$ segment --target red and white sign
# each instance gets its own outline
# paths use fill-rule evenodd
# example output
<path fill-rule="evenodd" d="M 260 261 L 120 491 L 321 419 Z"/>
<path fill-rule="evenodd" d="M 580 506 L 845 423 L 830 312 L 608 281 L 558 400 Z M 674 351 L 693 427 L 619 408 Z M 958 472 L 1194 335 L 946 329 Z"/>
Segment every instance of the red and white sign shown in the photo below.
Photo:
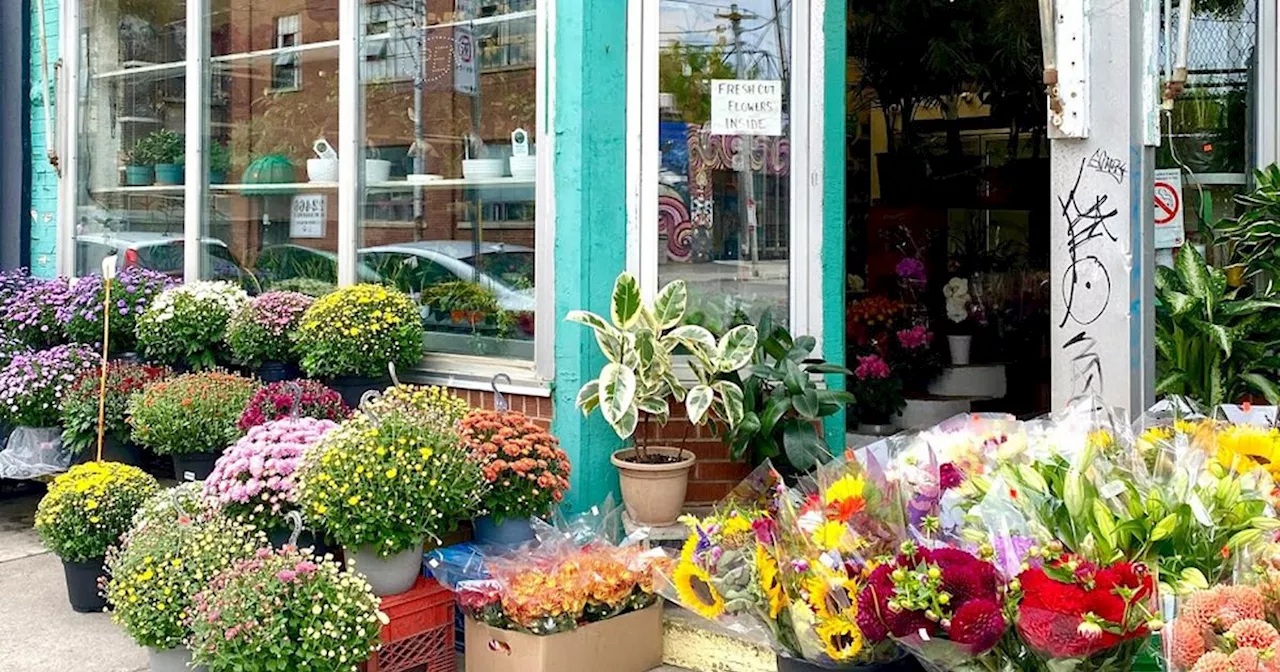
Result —
<path fill-rule="evenodd" d="M 1173 248 L 1180 247 L 1185 241 L 1185 230 L 1184 226 L 1182 181 L 1179 169 L 1157 169 L 1155 173 L 1154 195 L 1155 249 Z"/>
<path fill-rule="evenodd" d="M 474 33 L 469 26 L 458 26 L 453 29 L 454 45 L 454 90 L 465 95 L 477 95 L 478 89 L 477 46 Z M 477 16 L 473 0 L 458 0 L 456 8 L 457 15 L 473 19 Z"/>

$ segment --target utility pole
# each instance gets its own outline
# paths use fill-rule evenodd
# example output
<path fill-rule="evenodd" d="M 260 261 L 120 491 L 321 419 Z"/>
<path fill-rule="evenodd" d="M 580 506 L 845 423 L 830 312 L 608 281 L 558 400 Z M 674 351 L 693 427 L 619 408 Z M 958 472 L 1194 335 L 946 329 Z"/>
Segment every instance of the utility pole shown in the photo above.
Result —
<path fill-rule="evenodd" d="M 741 236 L 745 233 L 751 261 L 751 276 L 756 278 L 759 274 L 757 266 L 759 259 L 758 226 L 755 209 L 754 176 L 751 165 L 751 157 L 754 147 L 754 135 L 743 135 L 737 157 L 740 161 L 738 172 L 739 227 Z M 738 79 L 746 79 L 746 68 L 742 40 L 742 21 L 746 19 L 755 19 L 760 18 L 753 13 L 741 11 L 737 3 L 733 3 L 728 12 L 717 12 L 716 18 L 730 21 L 734 39 L 734 66 Z M 741 251 L 742 245 L 741 239 L 738 245 Z"/>

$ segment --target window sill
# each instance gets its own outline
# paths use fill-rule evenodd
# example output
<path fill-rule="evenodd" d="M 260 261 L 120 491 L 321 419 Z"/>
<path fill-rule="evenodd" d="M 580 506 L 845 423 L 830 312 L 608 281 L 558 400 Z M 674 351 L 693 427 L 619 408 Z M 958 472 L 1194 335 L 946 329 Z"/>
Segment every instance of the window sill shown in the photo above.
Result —
<path fill-rule="evenodd" d="M 425 353 L 417 368 L 403 374 L 401 378 L 408 382 L 490 392 L 494 389 L 493 380 L 496 375 L 505 374 L 511 378 L 511 383 L 502 382 L 498 390 L 504 394 L 550 398 L 552 392 L 550 381 L 538 378 L 533 361 L 436 353 Z"/>

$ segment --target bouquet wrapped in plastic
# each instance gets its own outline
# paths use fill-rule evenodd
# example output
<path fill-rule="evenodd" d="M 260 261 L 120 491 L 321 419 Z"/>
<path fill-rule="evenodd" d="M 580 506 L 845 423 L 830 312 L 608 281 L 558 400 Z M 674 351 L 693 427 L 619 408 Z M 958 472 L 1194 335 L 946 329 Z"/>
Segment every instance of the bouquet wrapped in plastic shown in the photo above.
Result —
<path fill-rule="evenodd" d="M 554 528 L 540 522 L 534 524 L 537 540 L 499 555 L 488 555 L 474 547 L 460 550 L 444 549 L 431 553 L 427 563 L 436 579 L 456 592 L 459 606 L 471 617 L 492 627 L 538 635 L 551 635 L 649 607 L 658 601 L 653 578 L 659 571 L 669 571 L 670 561 L 661 550 L 646 550 L 626 539 L 620 546 L 609 542 L 605 537 L 585 535 L 586 521 L 569 521 L 565 528 Z"/>

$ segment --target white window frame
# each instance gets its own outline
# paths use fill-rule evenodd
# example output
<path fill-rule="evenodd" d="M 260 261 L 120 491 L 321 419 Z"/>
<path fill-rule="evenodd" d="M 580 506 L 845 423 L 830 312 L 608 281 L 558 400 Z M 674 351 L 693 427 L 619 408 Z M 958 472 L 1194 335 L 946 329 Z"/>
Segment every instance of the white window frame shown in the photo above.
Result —
<path fill-rule="evenodd" d="M 822 24 L 826 0 L 794 0 L 791 11 L 790 160 L 790 195 L 789 310 L 790 330 L 795 334 L 808 334 L 817 338 L 816 356 L 823 356 L 823 280 L 821 256 L 823 241 L 825 43 Z M 658 141 L 659 103 L 657 62 L 659 53 L 660 6 L 659 0 L 628 0 L 627 117 L 627 269 L 640 280 L 643 297 L 651 300 L 658 288 L 658 176 L 660 164 Z"/>
<path fill-rule="evenodd" d="M 554 152 L 553 103 L 556 0 L 538 0 L 536 18 L 536 48 L 535 71 L 538 173 L 535 185 L 535 249 L 536 323 L 533 361 L 458 355 L 424 351 L 421 369 L 404 374 L 404 378 L 470 389 L 489 389 L 493 375 L 506 372 L 513 380 L 504 390 L 531 396 L 549 396 L 554 373 L 555 301 L 554 244 L 555 203 L 552 174 Z M 355 283 L 360 224 L 364 202 L 362 63 L 364 59 L 364 0 L 339 0 L 339 130 L 338 279 L 340 286 Z M 205 103 L 211 62 L 208 34 L 209 0 L 186 0 L 186 23 L 188 34 L 202 39 L 189 39 L 184 63 L 186 100 L 193 101 L 185 109 L 186 155 L 183 234 L 187 241 L 202 239 L 207 193 L 206 146 L 208 113 Z M 80 0 L 62 0 L 60 46 L 67 67 L 62 69 L 67 95 L 60 137 L 65 137 L 64 176 L 58 187 L 57 271 L 63 275 L 74 275 L 74 235 L 81 185 L 78 179 L 83 75 Z M 200 245 L 184 245 L 184 279 L 199 279 L 203 262 Z M 300 37 L 295 49 L 328 47 L 334 43 L 316 43 L 303 48 Z"/>

